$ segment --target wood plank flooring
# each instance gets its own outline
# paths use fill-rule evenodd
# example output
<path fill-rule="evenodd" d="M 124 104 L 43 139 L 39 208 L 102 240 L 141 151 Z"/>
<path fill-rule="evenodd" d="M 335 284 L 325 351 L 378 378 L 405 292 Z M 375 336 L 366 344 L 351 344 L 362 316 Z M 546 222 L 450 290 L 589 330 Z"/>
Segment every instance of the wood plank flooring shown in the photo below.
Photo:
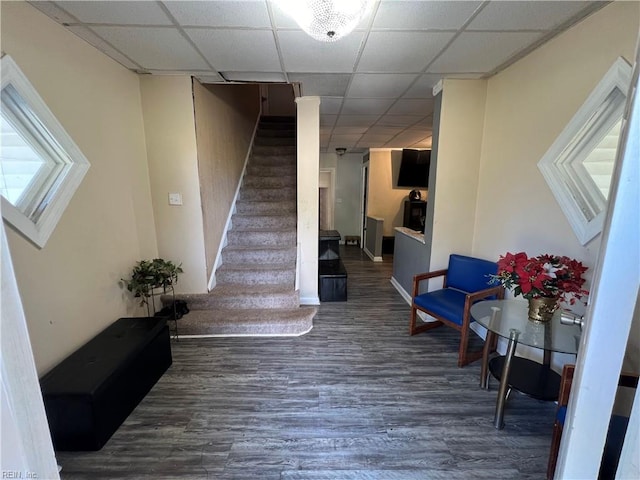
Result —
<path fill-rule="evenodd" d="M 62 479 L 282 479 L 286 480 L 355 479 L 544 479 L 555 405 L 513 393 L 506 408 L 506 429 L 497 432 L 492 425 L 497 386 L 495 379 L 489 392 L 479 389 L 479 361 L 461 369 L 456 367 L 458 337 L 452 329 L 440 328 L 411 338 L 408 334 L 409 307 L 390 284 L 391 256 L 383 263 L 373 263 L 356 247 L 343 247 L 343 260 L 348 272 L 348 302 L 321 304 L 312 332 L 298 338 L 229 338 L 183 339 L 172 343 L 174 364 L 100 452 L 58 452 Z"/>

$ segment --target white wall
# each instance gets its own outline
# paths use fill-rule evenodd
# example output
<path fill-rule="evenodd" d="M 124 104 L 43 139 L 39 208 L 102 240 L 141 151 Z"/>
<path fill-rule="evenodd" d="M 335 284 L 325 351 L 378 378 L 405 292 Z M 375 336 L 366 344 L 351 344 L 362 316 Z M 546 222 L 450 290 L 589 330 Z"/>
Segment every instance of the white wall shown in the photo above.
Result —
<path fill-rule="evenodd" d="M 302 304 L 319 304 L 318 287 L 318 256 L 319 174 L 319 109 L 320 101 L 319 97 L 300 97 L 296 98 L 297 114 L 297 208 L 298 215 L 297 238 L 300 250 L 299 266 L 300 270 L 299 286 L 300 294 L 300 300 Z"/>
<path fill-rule="evenodd" d="M 140 83 L 152 198 L 158 242 L 158 254 L 163 258 L 182 265 L 184 271 L 176 286 L 176 292 L 193 293 L 207 293 L 206 263 L 202 209 L 199 181 L 192 85 L 191 78 L 186 76 L 140 76 Z M 173 206 L 168 203 L 169 192 L 182 194 L 183 206 Z"/>
<path fill-rule="evenodd" d="M 120 278 L 127 276 L 136 260 L 157 255 L 153 212 L 151 204 L 138 76 L 113 61 L 41 13 L 25 2 L 1 2 L 2 50 L 13 57 L 57 118 L 91 163 L 91 167 L 45 247 L 40 250 L 8 227 L 7 234 L 29 330 L 38 374 L 43 374 L 101 330 L 119 318 L 136 314 L 139 310 L 119 285 Z"/>
<path fill-rule="evenodd" d="M 347 154 L 340 156 L 334 153 L 322 153 L 320 157 L 320 168 L 335 168 L 335 189 L 334 228 L 341 234 L 343 242 L 345 236 L 360 236 L 360 208 L 361 204 L 362 162 L 363 158 L 361 154 Z"/>

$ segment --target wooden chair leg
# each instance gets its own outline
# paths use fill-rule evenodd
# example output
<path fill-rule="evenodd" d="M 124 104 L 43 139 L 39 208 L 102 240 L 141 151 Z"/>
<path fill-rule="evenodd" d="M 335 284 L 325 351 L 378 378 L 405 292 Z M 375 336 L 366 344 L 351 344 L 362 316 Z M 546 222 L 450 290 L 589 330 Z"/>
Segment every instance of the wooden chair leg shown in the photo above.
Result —
<path fill-rule="evenodd" d="M 554 475 L 556 466 L 562 432 L 562 426 L 556 421 L 554 424 L 548 464 L 546 479 L 549 480 L 553 480 Z"/>
<path fill-rule="evenodd" d="M 412 336 L 432 329 L 443 325 L 442 322 L 438 321 L 424 323 L 417 327 L 417 310 L 413 304 L 411 308 L 410 319 L 409 332 Z"/>

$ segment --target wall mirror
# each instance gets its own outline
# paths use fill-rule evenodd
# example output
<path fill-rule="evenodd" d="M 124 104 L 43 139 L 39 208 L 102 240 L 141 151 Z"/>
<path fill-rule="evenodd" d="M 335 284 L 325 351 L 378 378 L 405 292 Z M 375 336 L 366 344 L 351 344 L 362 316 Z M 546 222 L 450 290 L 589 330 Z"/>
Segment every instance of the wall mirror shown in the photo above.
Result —
<path fill-rule="evenodd" d="M 5 55 L 0 60 L 1 77 L 0 104 L 0 191 L 3 218 L 17 230 L 40 248 L 44 246 L 89 167 L 87 160 L 11 57 Z"/>
<path fill-rule="evenodd" d="M 601 232 L 608 199 L 610 183 L 617 151 L 626 99 L 631 77 L 631 67 L 623 58 L 619 57 L 539 162 L 538 166 L 581 244 L 584 245 Z"/>

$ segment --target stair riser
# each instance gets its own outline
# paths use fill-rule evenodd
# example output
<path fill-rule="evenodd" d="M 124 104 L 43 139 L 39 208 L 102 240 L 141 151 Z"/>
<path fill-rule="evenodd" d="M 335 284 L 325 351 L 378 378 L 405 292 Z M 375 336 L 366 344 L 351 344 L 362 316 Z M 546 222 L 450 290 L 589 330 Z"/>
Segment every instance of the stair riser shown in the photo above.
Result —
<path fill-rule="evenodd" d="M 298 292 L 293 291 L 289 293 L 275 294 L 262 294 L 248 295 L 228 296 L 216 298 L 211 302 L 211 309 L 226 308 L 236 308 L 240 309 L 259 308 L 269 309 L 282 308 L 296 308 L 300 305 Z"/>
<path fill-rule="evenodd" d="M 222 260 L 223 264 L 239 264 L 254 263 L 258 264 L 262 263 L 273 264 L 288 264 L 295 265 L 296 255 L 296 248 L 268 249 L 259 249 L 261 248 L 243 250 L 239 251 L 234 249 L 225 248 L 222 252 Z"/>
<path fill-rule="evenodd" d="M 216 278 L 219 283 L 227 283 L 249 285 L 257 285 L 261 284 L 272 285 L 279 284 L 277 285 L 286 284 L 293 285 L 295 280 L 295 270 L 279 270 L 254 272 L 227 270 L 222 269 L 216 273 Z"/>
<path fill-rule="evenodd" d="M 290 147 L 296 145 L 296 138 L 273 136 L 269 136 L 265 137 L 259 136 L 255 138 L 254 143 L 255 146 L 283 146 Z"/>
<path fill-rule="evenodd" d="M 290 200 L 296 198 L 296 189 L 291 187 L 275 188 L 258 188 L 250 187 L 248 188 L 242 188 L 240 192 L 239 198 L 243 200 L 252 201 L 271 201 Z"/>
<path fill-rule="evenodd" d="M 296 128 L 281 128 L 277 129 L 271 128 L 264 128 L 260 127 L 257 132 L 256 138 L 287 138 L 292 139 L 295 143 L 296 135 Z"/>
<path fill-rule="evenodd" d="M 254 145 L 252 149 L 252 154 L 278 155 L 291 155 L 295 156 L 297 152 L 296 146 L 284 146 L 262 145 Z"/>
<path fill-rule="evenodd" d="M 296 226 L 296 218 L 294 214 L 290 215 L 258 216 L 233 215 L 232 224 L 234 229 L 239 229 L 258 228 L 256 229 L 272 228 L 276 229 L 291 228 Z"/>
<path fill-rule="evenodd" d="M 287 165 L 260 165 L 248 164 L 245 178 L 249 176 L 264 177 L 292 176 L 296 178 L 297 171 L 296 164 L 292 163 Z"/>
<path fill-rule="evenodd" d="M 236 213 L 247 214 L 262 215 L 289 213 L 296 215 L 296 204 L 295 200 L 282 201 L 266 202 L 243 201 L 239 200 L 236 204 Z"/>
<path fill-rule="evenodd" d="M 253 153 L 248 165 L 253 166 L 286 167 L 296 167 L 296 156 L 288 154 L 257 154 Z"/>
<path fill-rule="evenodd" d="M 264 176 L 248 175 L 244 177 L 243 184 L 244 187 L 272 188 L 279 187 L 287 187 L 291 188 L 296 186 L 298 177 L 285 175 L 268 177 Z"/>
<path fill-rule="evenodd" d="M 252 232 L 234 231 L 232 230 L 228 232 L 228 241 L 230 245 L 245 246 L 262 246 L 266 245 L 271 246 L 291 246 L 296 244 L 296 231 L 272 232 Z"/>

